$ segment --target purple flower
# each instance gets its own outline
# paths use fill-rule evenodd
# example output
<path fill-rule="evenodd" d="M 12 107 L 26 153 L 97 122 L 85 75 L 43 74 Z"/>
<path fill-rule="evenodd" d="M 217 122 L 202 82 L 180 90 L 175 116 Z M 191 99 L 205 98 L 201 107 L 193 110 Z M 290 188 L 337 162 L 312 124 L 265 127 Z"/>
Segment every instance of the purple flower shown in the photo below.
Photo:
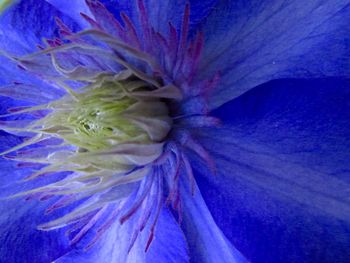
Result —
<path fill-rule="evenodd" d="M 1 178 L 2 200 L 0 262 L 346 262 L 350 256 L 348 181 L 350 152 L 349 99 L 350 48 L 349 35 L 350 1 L 344 1 L 233 1 L 136 1 L 83 1 L 17 1 L 3 13 L 1 19 L 1 113 Z"/>

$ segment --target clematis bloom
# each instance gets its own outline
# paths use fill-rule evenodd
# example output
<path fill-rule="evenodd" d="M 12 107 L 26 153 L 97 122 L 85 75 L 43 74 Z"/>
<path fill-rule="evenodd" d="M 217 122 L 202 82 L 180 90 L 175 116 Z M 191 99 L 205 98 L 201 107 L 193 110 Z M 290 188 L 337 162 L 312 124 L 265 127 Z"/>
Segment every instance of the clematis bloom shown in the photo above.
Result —
<path fill-rule="evenodd" d="M 4 210 L 3 224 L 14 223 L 4 228 L 2 254 L 5 262 L 224 262 L 317 262 L 345 261 L 348 255 L 347 225 L 349 221 L 346 175 L 350 171 L 345 159 L 349 156 L 347 112 L 349 62 L 348 57 L 349 46 L 343 37 L 349 12 L 349 2 L 311 1 L 307 6 L 293 1 L 288 5 L 282 1 L 251 2 L 211 1 L 167 4 L 150 1 L 73 1 L 69 3 L 50 1 L 19 1 L 2 15 L 3 58 L 6 66 L 2 73 L 2 80 L 8 84 L 0 89 L 0 94 L 5 96 L 1 127 L 5 132 L 2 138 L 4 197 Z M 302 81 L 289 80 L 271 83 L 248 90 L 269 80 L 292 77 L 324 79 Z M 32 29 L 22 22 L 35 18 Z M 38 37 L 48 36 L 39 44 Z M 330 110 L 324 115 L 320 107 Z M 334 104 L 342 110 L 333 110 Z"/>

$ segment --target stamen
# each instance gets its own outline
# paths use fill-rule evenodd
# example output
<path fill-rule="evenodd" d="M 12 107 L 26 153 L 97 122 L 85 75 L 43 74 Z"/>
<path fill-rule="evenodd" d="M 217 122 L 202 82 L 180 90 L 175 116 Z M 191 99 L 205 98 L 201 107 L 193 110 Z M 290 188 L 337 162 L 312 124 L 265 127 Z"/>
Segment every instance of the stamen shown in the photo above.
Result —
<path fill-rule="evenodd" d="M 115 222 L 118 217 L 122 206 L 123 206 L 124 202 L 122 200 L 116 209 L 115 207 L 114 210 L 111 215 L 107 218 L 105 223 L 98 229 L 96 234 L 95 236 L 89 243 L 85 248 L 85 250 L 87 250 L 91 248 L 100 238 Z"/>
<path fill-rule="evenodd" d="M 143 0 L 137 0 L 137 5 L 139 14 L 139 18 L 141 25 L 144 39 L 149 40 L 151 40 L 150 31 L 150 27 L 146 9 L 144 5 L 144 4 Z M 150 46 L 148 41 L 144 41 L 144 48 L 146 51 L 150 51 Z"/>
<path fill-rule="evenodd" d="M 78 242 L 86 233 L 89 230 L 94 226 L 99 218 L 106 212 L 107 206 L 101 208 L 88 222 L 74 237 L 70 242 L 70 245 L 72 245 Z"/>
<path fill-rule="evenodd" d="M 149 191 L 152 185 L 153 181 L 153 176 L 152 172 L 154 171 L 150 171 L 150 174 L 144 178 L 139 187 L 139 189 L 133 205 L 132 207 L 128 209 L 128 211 L 123 214 L 120 219 L 120 223 L 122 224 L 135 213 L 144 201 L 145 197 L 149 194 Z"/>
<path fill-rule="evenodd" d="M 181 158 L 185 167 L 185 170 L 187 175 L 190 182 L 191 187 L 191 191 L 192 195 L 194 195 L 195 185 L 195 181 L 192 169 L 192 167 L 186 155 L 182 153 L 181 156 Z"/>
<path fill-rule="evenodd" d="M 24 142 L 14 147 L 0 153 L 0 155 L 7 155 L 5 154 L 10 153 L 18 150 L 25 147 L 36 143 L 40 141 L 41 140 L 43 140 L 44 136 L 41 134 L 39 134 L 34 137 L 24 141 Z"/>
<path fill-rule="evenodd" d="M 158 192 L 157 199 L 157 208 L 155 216 L 152 225 L 151 223 L 151 228 L 148 240 L 145 248 L 145 252 L 147 252 L 149 248 L 154 237 L 155 228 L 158 220 L 159 218 L 160 213 L 163 206 L 163 190 L 162 192 L 163 186 L 163 179 L 160 174 L 158 169 L 158 172 L 156 173 L 157 177 L 158 186 L 157 188 Z"/>
<path fill-rule="evenodd" d="M 128 42 L 132 44 L 132 46 L 136 47 L 136 49 L 140 50 L 141 47 L 139 39 L 137 35 L 136 30 L 133 24 L 128 16 L 123 12 L 120 13 L 120 14 L 125 24 L 125 29 L 128 34 L 130 35 L 126 34 L 128 37 Z"/>

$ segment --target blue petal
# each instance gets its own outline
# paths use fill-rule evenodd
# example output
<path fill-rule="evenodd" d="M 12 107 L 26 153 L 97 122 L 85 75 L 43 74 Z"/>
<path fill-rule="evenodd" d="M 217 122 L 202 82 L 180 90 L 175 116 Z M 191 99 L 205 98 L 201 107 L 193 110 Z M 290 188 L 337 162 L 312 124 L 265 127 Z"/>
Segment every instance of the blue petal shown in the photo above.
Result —
<path fill-rule="evenodd" d="M 73 28 L 77 28 L 76 24 L 73 20 L 66 16 L 65 16 L 50 4 L 43 0 L 25 0 L 13 5 L 2 14 L 0 18 L 0 25 L 1 29 L 0 34 L 0 49 L 5 50 L 13 54 L 24 54 L 35 50 L 38 44 L 42 43 L 42 38 L 53 38 L 58 36 L 58 28 L 55 22 L 55 17 L 58 17 L 68 25 Z"/>
<path fill-rule="evenodd" d="M 350 30 L 348 26 L 350 22 L 350 0 L 344 0 L 335 1 L 329 0 L 311 0 L 306 2 L 297 0 L 236 1 L 224 0 L 219 2 L 203 25 L 203 30 L 206 37 L 205 50 L 200 71 L 201 77 L 210 77 L 219 71 L 222 76 L 220 83 L 213 98 L 211 98 L 210 107 L 215 108 L 260 84 L 273 79 L 291 77 L 296 78 L 334 76 L 350 76 L 350 61 L 349 57 L 350 51 Z"/>
<path fill-rule="evenodd" d="M 129 240 L 132 232 L 130 221 L 127 221 L 122 227 L 117 220 L 104 234 L 101 239 L 96 242 L 89 250 L 85 250 L 85 244 L 78 244 L 79 246 L 68 253 L 59 258 L 54 261 L 60 263 L 69 263 L 80 262 L 93 263 L 97 262 L 106 263 L 112 262 L 119 263 L 130 262 L 128 260 L 128 256 L 126 252 L 129 244 Z M 140 253 L 140 242 L 136 241 L 134 247 L 130 253 L 130 257 L 137 262 L 144 262 L 144 253 Z M 89 233 L 92 235 L 94 233 Z"/>
<path fill-rule="evenodd" d="M 146 0 L 145 5 L 147 10 L 147 14 L 152 24 L 156 30 L 163 33 L 168 32 L 168 22 L 172 22 L 177 28 L 180 28 L 183 14 L 184 13 L 185 5 L 188 1 L 184 0 L 174 2 L 170 1 Z M 75 0 L 67 2 L 63 2 L 59 0 L 45 0 L 67 15 L 74 19 L 79 24 L 83 26 L 87 26 L 87 22 L 80 17 L 80 12 L 91 15 L 91 13 L 87 6 L 85 1 L 79 0 Z M 120 12 L 124 12 L 137 23 L 139 18 L 137 12 L 137 1 L 123 0 L 101 0 L 108 10 L 114 14 L 117 18 L 121 20 L 120 16 Z M 192 30 L 198 26 L 198 25 L 210 12 L 217 0 L 193 1 L 189 1 L 191 6 L 191 15 L 190 17 Z"/>
<path fill-rule="evenodd" d="M 69 250 L 68 244 L 63 231 L 57 230 L 50 232 L 39 231 L 36 227 L 45 220 L 49 220 L 53 217 L 43 217 L 45 208 L 48 206 L 48 202 L 40 202 L 26 201 L 21 198 L 15 199 L 2 199 L 0 207 L 0 254 L 1 262 L 11 262 L 15 263 L 30 262 L 46 263 L 51 261 L 65 253 Z M 8 194 L 14 194 L 12 187 L 21 176 L 21 171 L 15 166 L 14 162 L 6 161 L 0 158 L 0 181 L 1 185 L 0 189 L 2 198 Z M 2 133 L 0 135 L 1 151 L 6 147 L 12 146 L 18 143 L 16 137 L 7 136 Z M 17 181 L 17 191 L 21 186 Z"/>
<path fill-rule="evenodd" d="M 4 56 L 3 52 L 13 55 L 22 55 L 30 53 L 37 50 L 37 45 L 42 43 L 42 38 L 53 38 L 58 36 L 58 28 L 53 17 L 58 17 L 68 25 L 73 28 L 77 28 L 76 23 L 71 19 L 65 16 L 52 6 L 43 0 L 30 0 L 26 1 L 21 1 L 13 5 L 0 16 L 0 85 L 7 84 L 13 81 L 32 83 L 35 78 L 26 72 L 18 68 L 14 62 Z"/>
<path fill-rule="evenodd" d="M 167 33 L 169 29 L 168 23 L 170 22 L 178 29 L 180 28 L 186 3 L 189 2 L 191 7 L 190 16 L 190 29 L 194 30 L 198 25 L 210 12 L 218 0 L 204 0 L 200 1 L 196 0 L 165 1 L 151 0 L 145 0 L 145 6 L 147 10 L 147 14 L 152 24 L 156 30 L 162 33 Z M 101 2 L 118 18 L 121 11 L 124 12 L 132 18 L 134 22 L 138 22 L 137 5 L 137 0 L 129 1 L 131 0 L 102 0 Z"/>
<path fill-rule="evenodd" d="M 168 32 L 168 23 L 171 22 L 179 29 L 181 25 L 186 3 L 190 3 L 190 29 L 195 30 L 200 22 L 207 17 L 207 16 L 211 11 L 217 0 L 204 0 L 200 1 L 196 0 L 167 1 L 150 0 L 146 1 L 150 16 L 152 23 L 155 27 L 155 29 L 161 32 Z"/>
<path fill-rule="evenodd" d="M 146 262 L 151 263 L 164 263 L 162 262 L 184 263 L 189 262 L 188 247 L 185 237 L 179 225 L 175 220 L 173 216 L 168 209 L 163 209 L 158 221 L 156 229 L 155 238 L 152 243 L 150 248 L 146 256 Z"/>
<path fill-rule="evenodd" d="M 86 4 L 85 0 L 72 0 L 68 1 L 54 0 L 45 0 L 67 16 L 72 18 L 75 21 L 83 28 L 88 26 L 88 25 L 87 21 L 83 19 L 83 17 L 79 14 L 82 13 L 91 16 L 91 12 Z"/>
<path fill-rule="evenodd" d="M 350 206 L 349 197 L 350 179 L 350 123 L 350 84 L 349 80 L 329 79 L 322 80 L 287 80 L 275 81 L 254 89 L 237 99 L 218 109 L 215 114 L 223 119 L 227 125 L 220 129 L 207 130 L 201 135 L 204 143 L 216 161 L 218 168 L 218 175 L 214 176 L 208 174 L 198 165 L 197 169 L 200 188 L 216 222 L 236 247 L 253 262 L 319 262 L 347 262 L 350 257 Z"/>
<path fill-rule="evenodd" d="M 45 210 L 55 200 L 43 202 L 29 200 L 27 201 L 23 198 L 6 198 L 9 196 L 43 184 L 48 183 L 41 180 L 31 183 L 24 183 L 19 180 L 32 172 L 27 169 L 17 167 L 15 162 L 6 160 L 0 157 L 0 203 L 0 254 L 1 262 L 21 263 L 24 262 L 35 262 L 42 263 L 51 262 L 58 257 L 68 252 L 70 249 L 67 238 L 64 233 L 64 230 L 56 230 L 48 232 L 38 230 L 37 226 L 60 216 L 66 212 L 64 209 L 50 215 L 45 215 Z M 18 137 L 10 135 L 0 131 L 0 152 L 19 144 L 21 141 Z"/>
<path fill-rule="evenodd" d="M 70 249 L 65 239 L 64 231 L 58 230 L 46 232 L 37 230 L 36 228 L 38 224 L 42 223 L 43 214 L 47 204 L 40 203 L 42 204 L 28 202 L 16 199 L 17 200 L 1 201 L 0 214 L 1 212 L 0 223 L 0 244 L 0 257 L 2 262 L 20 263 L 25 262 L 34 262 L 43 263 L 50 262 L 65 253 Z"/>
<path fill-rule="evenodd" d="M 112 227 L 102 238 L 91 250 L 85 251 L 82 249 L 75 249 L 55 261 L 58 263 L 82 262 L 91 263 L 99 262 L 104 263 L 104 262 L 108 263 L 112 262 L 116 263 L 153 262 L 151 263 L 164 262 L 176 262 L 183 263 L 188 262 L 187 245 L 183 233 L 171 214 L 167 209 L 163 209 L 160 215 L 155 234 L 155 238 L 152 243 L 147 253 L 145 253 L 145 245 L 148 239 L 148 234 L 147 229 L 140 233 L 140 237 L 137 241 L 129 254 L 125 253 L 130 240 L 133 226 L 131 221 L 126 221 L 121 227 L 117 220 Z"/>
<path fill-rule="evenodd" d="M 226 238 L 216 224 L 203 199 L 200 190 L 196 187 L 194 194 L 193 196 L 191 193 L 190 187 L 185 179 L 183 184 L 181 194 L 184 207 L 183 209 L 184 223 L 183 227 L 190 247 L 191 262 L 196 263 L 209 263 L 213 262 L 232 263 L 240 263 L 247 262 L 245 258 L 240 253 Z"/>

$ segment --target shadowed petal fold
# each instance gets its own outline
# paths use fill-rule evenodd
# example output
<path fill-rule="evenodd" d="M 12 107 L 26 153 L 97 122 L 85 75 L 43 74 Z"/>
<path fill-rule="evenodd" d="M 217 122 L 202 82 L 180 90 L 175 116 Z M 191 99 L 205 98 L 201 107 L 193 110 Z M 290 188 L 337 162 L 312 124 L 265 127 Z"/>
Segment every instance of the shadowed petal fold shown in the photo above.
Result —
<path fill-rule="evenodd" d="M 224 119 L 225 127 L 205 131 L 200 137 L 216 161 L 218 173 L 217 177 L 207 174 L 199 165 L 197 169 L 200 188 L 216 222 L 237 248 L 253 262 L 318 262 L 322 263 L 346 262 L 349 257 L 350 209 L 349 197 L 350 183 L 350 149 L 350 127 L 349 123 L 350 113 L 350 81 L 342 79 L 325 79 L 321 80 L 286 80 L 274 81 L 253 89 L 237 99 L 219 108 L 214 114 Z"/>

